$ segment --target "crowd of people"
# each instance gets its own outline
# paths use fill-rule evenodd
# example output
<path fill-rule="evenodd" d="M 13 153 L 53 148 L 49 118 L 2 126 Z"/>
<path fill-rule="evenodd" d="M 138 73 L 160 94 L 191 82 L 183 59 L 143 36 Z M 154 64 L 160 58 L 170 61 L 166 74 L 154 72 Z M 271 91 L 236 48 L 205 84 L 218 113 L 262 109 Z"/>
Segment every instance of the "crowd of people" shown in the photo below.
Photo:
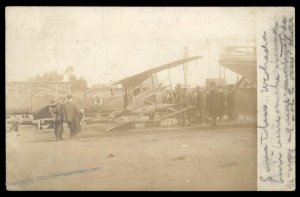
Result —
<path fill-rule="evenodd" d="M 173 103 L 178 104 L 178 109 L 184 109 L 190 106 L 194 106 L 194 109 L 190 110 L 183 111 L 183 125 L 186 126 L 186 125 L 191 126 L 193 122 L 198 122 L 204 124 L 211 122 L 212 126 L 216 126 L 216 121 L 224 120 L 225 114 L 228 121 L 229 121 L 234 119 L 233 114 L 233 100 L 234 86 L 229 85 L 226 89 L 220 86 L 216 86 L 215 82 L 211 82 L 208 88 L 200 88 L 198 85 L 195 89 L 191 90 L 179 84 L 175 87 L 175 91 L 168 90 L 162 99 L 163 103 Z"/>
<path fill-rule="evenodd" d="M 233 85 L 229 85 L 225 87 L 220 86 L 216 86 L 215 82 L 211 82 L 207 88 L 202 88 L 198 86 L 196 88 L 192 89 L 185 87 L 178 83 L 174 90 L 167 90 L 162 96 L 162 102 L 166 104 L 176 104 L 177 110 L 181 110 L 181 114 L 176 116 L 182 119 L 182 126 L 190 126 L 194 123 L 206 124 L 211 123 L 212 128 L 216 126 L 218 121 L 224 120 L 229 121 L 235 120 L 234 110 L 234 99 L 235 89 Z M 55 134 L 57 140 L 62 140 L 62 134 L 64 130 L 63 125 L 66 121 L 70 131 L 70 138 L 74 137 L 81 129 L 80 122 L 82 118 L 82 114 L 74 103 L 71 94 L 65 98 L 61 97 L 56 100 L 54 114 L 55 114 L 54 125 Z M 95 105 L 99 108 L 103 104 L 101 99 L 98 96 L 95 101 Z"/>

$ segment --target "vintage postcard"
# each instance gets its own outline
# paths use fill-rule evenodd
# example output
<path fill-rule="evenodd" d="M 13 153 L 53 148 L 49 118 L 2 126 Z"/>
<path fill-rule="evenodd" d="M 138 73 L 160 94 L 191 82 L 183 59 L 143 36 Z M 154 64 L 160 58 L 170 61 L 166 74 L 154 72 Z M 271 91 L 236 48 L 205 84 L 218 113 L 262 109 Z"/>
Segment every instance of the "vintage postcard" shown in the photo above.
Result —
<path fill-rule="evenodd" d="M 6 98 L 6 188 L 10 191 L 31 190 L 98 191 L 295 191 L 295 9 L 291 7 L 60 7 L 8 6 L 5 11 Z"/>

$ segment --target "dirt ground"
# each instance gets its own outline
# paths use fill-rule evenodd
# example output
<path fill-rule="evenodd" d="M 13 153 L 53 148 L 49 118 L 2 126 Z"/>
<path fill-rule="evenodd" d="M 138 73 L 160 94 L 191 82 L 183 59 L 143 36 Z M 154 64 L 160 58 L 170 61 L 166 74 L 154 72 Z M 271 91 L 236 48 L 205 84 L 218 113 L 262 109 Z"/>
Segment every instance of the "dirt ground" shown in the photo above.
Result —
<path fill-rule="evenodd" d="M 197 127 L 186 129 L 154 129 L 113 131 L 105 133 L 103 124 L 94 124 L 92 125 L 82 125 L 83 131 L 74 139 L 69 139 L 69 130 L 65 128 L 64 141 L 55 141 L 54 132 L 51 130 L 35 131 L 33 126 L 23 126 L 18 134 L 14 132 L 7 132 L 6 139 L 6 172 L 7 180 L 6 184 L 8 190 L 148 190 L 169 190 L 173 191 L 184 190 L 256 190 L 256 126 L 220 126 L 214 129 L 207 127 Z"/>

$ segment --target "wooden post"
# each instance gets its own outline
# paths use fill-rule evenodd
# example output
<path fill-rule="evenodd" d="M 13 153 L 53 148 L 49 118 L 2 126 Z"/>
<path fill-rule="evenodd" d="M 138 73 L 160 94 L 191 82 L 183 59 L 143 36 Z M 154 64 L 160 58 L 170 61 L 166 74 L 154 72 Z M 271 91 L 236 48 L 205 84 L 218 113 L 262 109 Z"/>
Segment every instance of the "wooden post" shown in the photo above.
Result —
<path fill-rule="evenodd" d="M 37 120 L 36 123 L 36 130 L 39 131 L 40 130 L 40 126 L 41 124 L 40 120 Z"/>
<path fill-rule="evenodd" d="M 114 93 L 114 87 L 111 87 L 111 90 L 113 94 L 112 95 L 112 108 L 113 112 L 115 107 L 114 106 L 115 101 L 114 103 L 114 101 L 116 93 L 115 91 Z"/>
<path fill-rule="evenodd" d="M 183 67 L 184 79 L 184 84 L 186 88 L 187 86 L 187 63 L 185 63 L 184 65 L 183 63 Z M 183 57 L 185 58 L 189 57 L 188 56 L 189 51 L 188 53 L 188 47 L 184 47 L 184 53 Z"/>
<path fill-rule="evenodd" d="M 28 83 L 28 93 L 29 97 L 30 109 L 30 113 L 32 113 L 32 105 L 31 92 L 31 85 L 32 84 Z"/>
<path fill-rule="evenodd" d="M 224 74 L 224 79 L 226 79 L 226 70 L 227 70 L 223 65 L 223 72 L 224 70 L 223 76 Z M 221 45 L 222 45 L 221 52 L 224 53 L 224 40 Z M 220 61 L 221 58 L 221 53 L 219 59 Z"/>
<path fill-rule="evenodd" d="M 172 85 L 171 78 L 170 69 L 168 69 L 168 73 L 169 81 L 171 89 L 172 91 Z M 176 103 L 175 102 L 173 92 L 171 92 L 172 98 L 172 104 Z"/>
<path fill-rule="evenodd" d="M 68 83 L 68 94 L 70 94 L 71 90 L 71 83 Z"/>
<path fill-rule="evenodd" d="M 210 58 L 210 52 L 209 48 L 210 44 L 208 38 L 207 40 L 207 46 L 208 60 L 209 74 L 209 79 L 211 76 L 211 65 L 210 62 L 211 64 L 210 60 L 211 56 Z"/>
<path fill-rule="evenodd" d="M 59 87 L 59 84 L 54 84 L 55 90 L 55 100 L 58 96 L 58 93 L 59 89 L 58 91 Z"/>
<path fill-rule="evenodd" d="M 154 81 L 153 72 L 151 75 L 152 85 L 152 89 L 154 89 Z M 154 94 L 155 108 L 156 109 L 157 109 L 157 105 L 155 93 Z"/>
<path fill-rule="evenodd" d="M 186 86 L 187 85 L 186 72 L 186 64 L 184 64 L 182 65 L 183 69 L 184 81 L 184 85 Z"/>
<path fill-rule="evenodd" d="M 221 65 L 219 62 L 219 84 L 221 80 Z M 219 45 L 219 60 L 220 58 L 221 54 L 220 56 L 221 51 L 220 46 L 220 42 Z"/>

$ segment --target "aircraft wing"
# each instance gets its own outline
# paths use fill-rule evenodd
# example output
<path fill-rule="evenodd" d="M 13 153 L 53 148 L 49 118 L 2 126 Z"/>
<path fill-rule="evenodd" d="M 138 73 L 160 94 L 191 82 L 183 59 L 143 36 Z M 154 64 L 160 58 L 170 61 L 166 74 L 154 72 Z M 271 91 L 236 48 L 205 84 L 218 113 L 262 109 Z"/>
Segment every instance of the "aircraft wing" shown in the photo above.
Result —
<path fill-rule="evenodd" d="M 164 111 L 169 108 L 172 107 L 179 105 L 177 104 L 158 104 L 157 106 L 153 105 L 146 106 L 142 107 L 136 108 L 133 112 L 137 114 L 144 113 L 153 113 L 157 111 Z"/>
<path fill-rule="evenodd" d="M 56 105 L 57 104 L 50 104 L 52 105 L 48 105 L 34 112 L 33 113 L 33 119 L 35 120 L 49 118 L 53 118 L 53 113 L 52 115 L 53 109 Z"/>
<path fill-rule="evenodd" d="M 141 83 L 151 76 L 151 74 L 155 73 L 183 64 L 203 57 L 199 56 L 192 56 L 194 57 L 190 57 L 182 59 L 169 63 L 153 68 L 140 73 L 112 83 L 111 85 L 115 85 L 120 84 L 124 85 L 126 87 L 133 87 Z"/>
<path fill-rule="evenodd" d="M 252 80 L 256 81 L 256 67 L 257 69 L 256 55 L 255 48 L 251 47 L 233 46 L 231 47 L 227 47 L 225 51 L 221 56 L 220 60 L 220 64 L 225 67 L 237 73 L 242 76 Z"/>
<path fill-rule="evenodd" d="M 163 91 L 165 91 L 166 87 L 160 87 L 146 91 L 143 92 L 139 94 L 135 97 L 133 98 L 136 100 L 138 100 L 146 98 L 154 95 L 159 93 Z"/>

